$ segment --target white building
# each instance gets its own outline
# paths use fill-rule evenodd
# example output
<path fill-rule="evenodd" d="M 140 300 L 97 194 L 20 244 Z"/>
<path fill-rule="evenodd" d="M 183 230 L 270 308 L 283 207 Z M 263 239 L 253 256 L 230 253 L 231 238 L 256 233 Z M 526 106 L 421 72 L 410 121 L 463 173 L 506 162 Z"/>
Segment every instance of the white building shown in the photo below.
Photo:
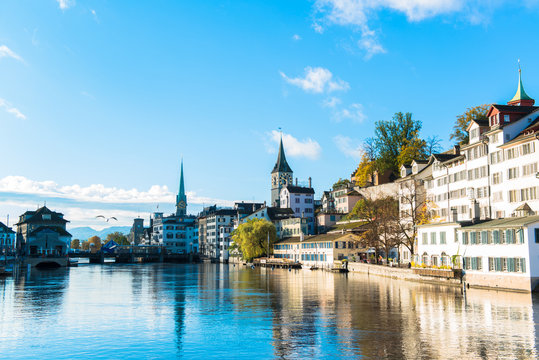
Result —
<path fill-rule="evenodd" d="M 181 216 L 171 215 L 164 218 L 163 213 L 156 212 L 153 216 L 152 227 L 152 238 L 151 245 L 158 245 L 165 246 L 167 250 L 172 253 L 183 254 L 198 253 L 198 241 L 196 219 L 194 216 L 187 215 Z"/>
<path fill-rule="evenodd" d="M 333 268 L 335 261 L 359 259 L 361 253 L 367 250 L 359 248 L 359 243 L 360 237 L 355 234 L 338 232 L 340 233 L 335 233 L 304 237 L 299 236 L 288 238 L 278 242 L 273 245 L 274 253 L 274 257 L 301 263 L 303 265 L 322 268 Z"/>
<path fill-rule="evenodd" d="M 539 283 L 539 215 L 534 216 L 516 217 L 475 222 L 450 222 L 418 226 L 418 236 L 419 240 L 415 257 L 416 264 L 431 267 L 463 268 L 465 272 L 465 281 L 472 286 L 500 288 L 529 291 L 533 290 Z"/>
<path fill-rule="evenodd" d="M 505 105 L 492 105 L 487 115 L 488 121 L 471 121 L 467 129 L 469 136 L 468 144 L 456 148 L 450 152 L 435 155 L 431 158 L 432 176 L 426 183 L 427 197 L 433 204 L 433 214 L 441 221 L 449 221 L 453 209 L 457 210 L 458 220 L 490 219 L 529 214 L 537 214 L 539 210 L 538 185 L 537 174 L 539 158 L 539 107 L 533 106 L 534 102 L 525 92 L 520 79 L 517 94 Z"/>
<path fill-rule="evenodd" d="M 294 216 L 300 218 L 306 218 L 308 223 L 308 234 L 314 234 L 315 227 L 314 214 L 314 190 L 311 186 L 307 187 L 304 187 L 288 185 L 281 190 L 280 195 L 280 208 L 291 208 L 294 212 Z"/>
<path fill-rule="evenodd" d="M 233 228 L 235 219 L 237 216 L 237 210 L 233 209 L 217 209 L 217 210 L 206 215 L 205 220 L 206 223 L 205 228 L 206 234 L 205 238 L 206 244 L 206 256 L 217 260 L 221 258 L 221 254 L 223 250 L 228 250 L 230 243 L 227 239 L 229 238 L 229 234 Z M 221 237 L 221 231 L 228 236 Z"/>

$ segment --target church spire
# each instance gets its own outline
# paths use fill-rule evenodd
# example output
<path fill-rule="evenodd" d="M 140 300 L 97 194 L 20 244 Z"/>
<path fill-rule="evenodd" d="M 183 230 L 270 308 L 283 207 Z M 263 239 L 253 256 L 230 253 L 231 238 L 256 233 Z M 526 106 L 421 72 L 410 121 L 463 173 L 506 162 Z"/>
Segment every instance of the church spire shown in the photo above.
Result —
<path fill-rule="evenodd" d="M 535 100 L 530 97 L 525 91 L 522 82 L 521 74 L 520 61 L 519 62 L 519 79 L 517 91 L 515 95 L 508 103 L 508 105 L 527 106 L 533 106 L 535 102 Z"/>
<path fill-rule="evenodd" d="M 282 138 L 282 133 L 281 135 L 280 144 L 277 161 L 273 169 L 272 173 L 279 172 L 292 172 L 291 168 L 290 167 L 287 162 L 285 155 Z"/>
<path fill-rule="evenodd" d="M 184 184 L 183 163 L 183 159 L 182 157 L 181 164 L 180 176 L 179 191 L 176 201 L 176 215 L 178 216 L 182 216 L 186 215 L 186 211 L 187 201 L 185 193 Z"/>

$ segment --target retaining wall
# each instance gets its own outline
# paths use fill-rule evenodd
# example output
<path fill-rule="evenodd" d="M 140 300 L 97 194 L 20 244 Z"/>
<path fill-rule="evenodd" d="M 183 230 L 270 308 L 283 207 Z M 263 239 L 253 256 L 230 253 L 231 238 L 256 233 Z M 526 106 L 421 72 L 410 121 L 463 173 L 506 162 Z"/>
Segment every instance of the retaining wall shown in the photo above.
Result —
<path fill-rule="evenodd" d="M 454 274 L 452 270 L 401 268 L 350 262 L 348 266 L 349 271 L 363 273 L 370 275 L 382 276 L 400 280 L 405 280 L 447 285 L 452 286 L 462 286 L 459 276 Z M 539 282 L 539 279 L 531 279 L 529 277 L 520 275 L 496 274 L 467 272 L 464 276 L 464 280 L 469 287 L 496 289 L 501 290 L 510 291 L 529 292 L 533 290 L 532 283 Z"/>

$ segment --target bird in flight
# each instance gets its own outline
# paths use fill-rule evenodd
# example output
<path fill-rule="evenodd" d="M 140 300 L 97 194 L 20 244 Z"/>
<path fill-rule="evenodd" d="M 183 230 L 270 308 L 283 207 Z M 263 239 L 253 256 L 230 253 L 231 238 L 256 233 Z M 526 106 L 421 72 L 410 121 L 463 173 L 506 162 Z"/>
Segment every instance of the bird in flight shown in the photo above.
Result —
<path fill-rule="evenodd" d="M 116 217 L 108 217 L 108 218 L 102 215 L 99 215 L 95 217 L 97 218 L 101 218 L 105 220 L 107 222 L 109 222 L 109 220 L 114 220 L 118 221 Z"/>

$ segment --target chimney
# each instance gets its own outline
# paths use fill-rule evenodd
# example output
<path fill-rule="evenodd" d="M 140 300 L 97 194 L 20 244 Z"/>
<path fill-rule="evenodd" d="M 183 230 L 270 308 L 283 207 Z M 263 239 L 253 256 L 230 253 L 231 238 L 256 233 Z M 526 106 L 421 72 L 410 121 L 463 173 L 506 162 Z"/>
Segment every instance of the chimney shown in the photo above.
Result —
<path fill-rule="evenodd" d="M 294 179 L 296 180 L 295 183 L 296 186 L 298 186 L 298 178 Z"/>
<path fill-rule="evenodd" d="M 453 149 L 454 156 L 455 155 L 460 155 L 460 145 L 455 145 Z"/>
<path fill-rule="evenodd" d="M 312 178 L 310 177 L 308 178 L 309 188 L 312 188 Z"/>
<path fill-rule="evenodd" d="M 480 208 L 479 203 L 475 200 L 473 200 L 472 203 L 471 209 L 472 215 L 471 213 L 472 220 L 473 222 L 477 222 L 480 218 Z"/>
<path fill-rule="evenodd" d="M 264 207 L 266 207 L 266 201 L 264 201 Z"/>
<path fill-rule="evenodd" d="M 451 222 L 456 223 L 458 220 L 458 214 L 457 209 L 456 207 L 452 207 L 451 210 Z"/>

